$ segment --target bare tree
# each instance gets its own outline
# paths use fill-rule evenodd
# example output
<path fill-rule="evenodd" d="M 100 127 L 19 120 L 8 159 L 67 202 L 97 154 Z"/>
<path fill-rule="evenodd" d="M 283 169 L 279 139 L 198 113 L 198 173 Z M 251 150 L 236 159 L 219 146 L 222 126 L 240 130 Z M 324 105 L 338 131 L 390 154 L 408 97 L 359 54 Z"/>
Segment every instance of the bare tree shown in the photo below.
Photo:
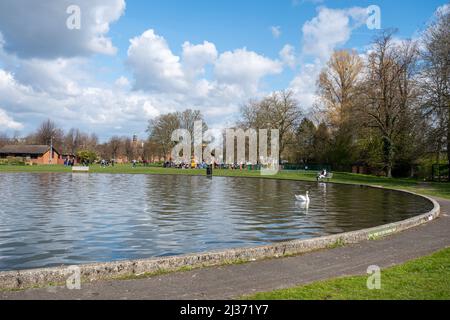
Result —
<path fill-rule="evenodd" d="M 160 145 L 165 160 L 169 160 L 167 158 L 172 147 L 175 145 L 171 138 L 172 136 L 172 132 L 177 129 L 180 129 L 180 119 L 176 113 L 169 113 L 158 117 L 149 121 L 149 125 L 147 131 L 149 134 L 149 139 L 154 142 Z"/>
<path fill-rule="evenodd" d="M 355 51 L 340 50 L 333 53 L 326 67 L 322 70 L 317 83 L 318 89 L 319 101 L 326 123 L 330 126 L 332 137 L 330 159 L 335 168 L 344 169 L 348 168 L 355 160 L 356 148 L 354 141 L 356 140 L 361 122 L 357 114 L 357 106 L 360 101 L 362 74 L 364 65 L 362 60 Z"/>
<path fill-rule="evenodd" d="M 119 137 L 115 136 L 112 136 L 108 143 L 108 147 L 110 151 L 110 156 L 111 154 L 112 159 L 116 159 L 120 152 L 120 150 L 122 146 L 122 141 Z"/>
<path fill-rule="evenodd" d="M 149 121 L 149 125 L 147 131 L 149 134 L 149 141 L 151 146 L 158 145 L 160 146 L 159 151 L 161 153 L 166 161 L 171 149 L 176 144 L 171 139 L 173 131 L 177 129 L 185 129 L 189 131 L 192 137 L 194 137 L 194 125 L 196 121 L 203 121 L 203 116 L 200 111 L 188 109 L 182 112 L 169 113 L 158 117 Z M 202 128 L 203 132 L 207 130 L 207 125 L 203 122 L 203 126 Z"/>
<path fill-rule="evenodd" d="M 363 68 L 363 61 L 355 51 L 342 50 L 334 52 L 327 65 L 322 71 L 319 77 L 318 84 L 318 92 L 329 124 L 336 130 L 343 126 L 353 122 L 355 108 L 354 107 L 357 102 L 361 89 L 360 85 Z"/>
<path fill-rule="evenodd" d="M 87 138 L 83 145 L 83 148 L 89 150 L 96 150 L 97 147 L 99 142 L 98 136 L 94 133 L 91 133 Z"/>
<path fill-rule="evenodd" d="M 11 143 L 11 140 L 9 136 L 5 133 L 0 133 L 0 148 Z"/>
<path fill-rule="evenodd" d="M 295 138 L 295 131 L 302 118 L 302 113 L 298 103 L 294 98 L 292 91 L 288 90 L 286 91 L 276 92 L 260 101 L 251 101 L 241 108 L 241 120 L 239 121 L 237 126 L 247 129 L 250 128 L 258 130 L 259 129 L 278 129 L 279 131 L 280 149 L 279 147 L 280 159 L 287 145 L 294 142 Z"/>
<path fill-rule="evenodd" d="M 160 160 L 161 159 L 165 157 L 165 155 L 162 149 L 161 145 L 150 139 L 145 142 L 143 149 L 143 159 L 147 159 L 148 160 L 153 161 L 156 159 Z"/>
<path fill-rule="evenodd" d="M 177 112 L 176 114 L 179 120 L 180 126 L 180 128 L 188 130 L 191 135 L 191 137 L 194 137 L 194 125 L 196 121 L 202 121 L 203 123 L 202 131 L 204 132 L 208 129 L 206 124 L 204 121 L 203 116 L 199 110 L 194 110 L 188 109 L 182 112 Z"/>
<path fill-rule="evenodd" d="M 49 119 L 41 123 L 35 134 L 28 138 L 29 142 L 31 140 L 33 144 L 51 145 L 49 144 L 53 142 L 53 146 L 58 149 L 63 146 L 63 141 L 64 133 L 62 129 L 58 128 L 56 124 L 51 120 Z"/>
<path fill-rule="evenodd" d="M 82 142 L 82 139 L 80 130 L 72 128 L 67 133 L 64 138 L 64 147 L 65 151 L 70 153 L 70 154 L 74 155 L 77 153 Z"/>
<path fill-rule="evenodd" d="M 132 140 L 128 137 L 123 137 L 125 138 L 122 138 L 125 156 L 127 157 L 128 161 L 130 161 L 134 159 L 134 151 L 133 144 Z"/>

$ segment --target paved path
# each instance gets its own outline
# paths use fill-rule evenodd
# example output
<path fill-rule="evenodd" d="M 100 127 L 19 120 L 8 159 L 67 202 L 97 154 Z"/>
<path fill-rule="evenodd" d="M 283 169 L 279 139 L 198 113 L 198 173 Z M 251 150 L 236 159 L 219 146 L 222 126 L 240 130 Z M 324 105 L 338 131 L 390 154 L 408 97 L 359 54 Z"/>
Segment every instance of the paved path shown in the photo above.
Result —
<path fill-rule="evenodd" d="M 100 282 L 83 285 L 81 290 L 69 290 L 62 288 L 35 289 L 16 292 L 0 292 L 0 299 L 187 299 L 231 299 L 246 294 L 285 288 L 340 276 L 365 274 L 368 266 L 377 265 L 383 268 L 403 263 L 409 260 L 426 255 L 450 246 L 450 201 L 437 199 L 441 205 L 442 212 L 440 218 L 432 222 L 377 241 L 368 241 L 335 249 L 313 252 L 294 257 L 260 261 L 247 264 L 205 268 L 187 272 L 174 273 L 141 280 L 115 281 Z"/>

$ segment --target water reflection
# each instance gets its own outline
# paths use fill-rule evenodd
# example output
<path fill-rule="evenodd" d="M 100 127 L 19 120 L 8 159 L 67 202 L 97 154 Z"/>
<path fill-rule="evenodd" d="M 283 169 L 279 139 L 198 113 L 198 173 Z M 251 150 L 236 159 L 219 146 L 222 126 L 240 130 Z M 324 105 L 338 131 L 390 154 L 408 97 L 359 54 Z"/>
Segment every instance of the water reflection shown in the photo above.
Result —
<path fill-rule="evenodd" d="M 322 183 L 310 183 L 261 179 L 173 176 L 70 174 L 0 174 L 0 270 L 22 269 L 38 267 L 172 255 L 226 248 L 259 245 L 273 242 L 314 237 L 364 228 L 404 219 L 431 209 L 431 204 L 421 198 L 396 192 L 353 186 L 340 186 Z M 308 208 L 296 202 L 294 195 L 300 191 L 310 191 L 311 201 Z"/>

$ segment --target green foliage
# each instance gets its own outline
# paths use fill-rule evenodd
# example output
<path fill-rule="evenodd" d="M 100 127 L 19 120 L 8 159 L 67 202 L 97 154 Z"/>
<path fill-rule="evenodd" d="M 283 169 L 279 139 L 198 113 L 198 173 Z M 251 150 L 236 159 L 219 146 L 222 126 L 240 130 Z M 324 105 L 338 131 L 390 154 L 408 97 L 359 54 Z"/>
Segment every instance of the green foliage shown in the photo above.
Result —
<path fill-rule="evenodd" d="M 357 149 L 359 154 L 358 156 L 358 160 L 366 163 L 370 167 L 378 168 L 382 168 L 383 164 L 383 156 L 382 143 L 382 139 L 377 135 L 369 134 L 358 140 L 357 145 Z"/>
<path fill-rule="evenodd" d="M 332 244 L 328 246 L 329 249 L 333 249 L 345 246 L 345 240 L 344 240 L 340 238 L 338 239 Z"/>
<path fill-rule="evenodd" d="M 93 151 L 86 150 L 82 150 L 82 151 L 77 152 L 77 156 L 80 161 L 80 162 L 85 163 L 91 164 L 95 162 L 97 159 L 97 154 Z"/>
<path fill-rule="evenodd" d="M 149 163 L 148 166 L 149 167 L 163 167 L 164 163 L 164 161 L 160 161 L 158 162 Z"/>
<path fill-rule="evenodd" d="M 330 133 L 325 123 L 321 122 L 318 126 L 316 131 L 314 135 L 314 155 L 316 162 L 323 163 L 329 163 L 329 158 L 331 138 Z"/>
<path fill-rule="evenodd" d="M 297 163 L 301 163 L 301 162 L 306 164 L 310 163 L 313 159 L 314 155 L 314 137 L 316 132 L 316 128 L 313 122 L 305 117 L 302 121 L 296 133 L 296 140 L 297 144 L 296 153 L 296 159 Z"/>
<path fill-rule="evenodd" d="M 26 164 L 24 158 L 20 157 L 8 157 L 5 159 L 0 159 L 0 165 L 7 166 L 5 165 L 16 166 L 25 166 Z"/>

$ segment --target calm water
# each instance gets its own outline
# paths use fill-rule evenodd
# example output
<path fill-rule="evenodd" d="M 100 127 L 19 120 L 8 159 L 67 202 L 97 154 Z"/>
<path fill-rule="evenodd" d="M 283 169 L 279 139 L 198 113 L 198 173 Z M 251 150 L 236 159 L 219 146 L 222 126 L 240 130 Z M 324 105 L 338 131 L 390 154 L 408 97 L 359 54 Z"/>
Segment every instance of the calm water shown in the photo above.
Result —
<path fill-rule="evenodd" d="M 207 177 L 137 175 L 68 174 L 0 174 L 0 270 L 24 269 L 29 268 L 173 255 L 217 249 L 259 245 L 288 240 L 316 237 L 375 226 L 401 220 L 431 210 L 431 204 L 421 198 L 397 192 L 352 186 L 258 179 Z M 310 190 L 311 204 L 307 211 L 294 200 L 294 194 L 304 194 L 306 190 Z"/>

